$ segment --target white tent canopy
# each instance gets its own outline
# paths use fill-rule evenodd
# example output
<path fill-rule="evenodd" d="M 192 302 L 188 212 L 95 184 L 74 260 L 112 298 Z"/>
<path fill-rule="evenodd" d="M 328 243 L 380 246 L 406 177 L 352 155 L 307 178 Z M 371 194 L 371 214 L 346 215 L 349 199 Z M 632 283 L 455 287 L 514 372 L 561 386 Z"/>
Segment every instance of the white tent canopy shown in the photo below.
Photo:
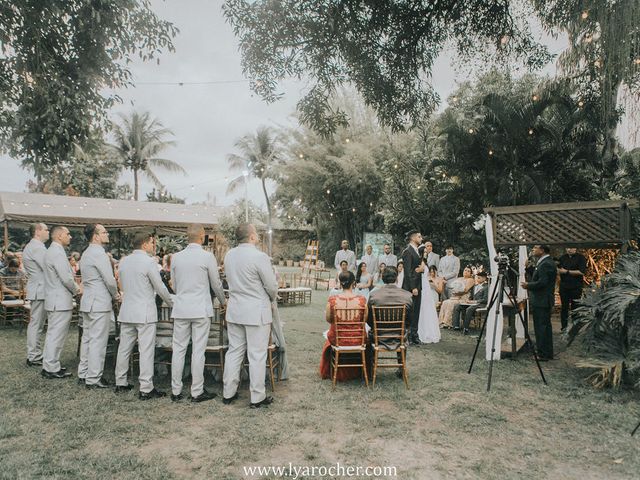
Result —
<path fill-rule="evenodd" d="M 40 222 L 71 227 L 83 226 L 89 223 L 100 223 L 106 227 L 127 229 L 145 227 L 153 227 L 158 231 L 174 232 L 184 231 L 189 224 L 202 224 L 207 229 L 213 229 L 218 223 L 219 208 L 205 205 L 191 205 L 106 199 L 29 193 L 0 192 L 0 221 L 12 224 L 25 224 Z"/>

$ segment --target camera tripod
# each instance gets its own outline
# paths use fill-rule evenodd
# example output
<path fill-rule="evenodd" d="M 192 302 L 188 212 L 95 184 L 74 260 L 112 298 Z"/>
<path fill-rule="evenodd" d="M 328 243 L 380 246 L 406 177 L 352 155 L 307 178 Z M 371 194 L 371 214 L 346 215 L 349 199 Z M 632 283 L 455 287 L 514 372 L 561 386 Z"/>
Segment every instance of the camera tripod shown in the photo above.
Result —
<path fill-rule="evenodd" d="M 637 432 L 639 428 L 640 430 L 640 424 L 639 422 L 631 433 L 631 437 L 632 436 L 636 433 L 636 430 Z"/>
<path fill-rule="evenodd" d="M 515 300 L 506 289 L 505 284 L 505 280 L 506 266 L 499 265 L 499 269 L 497 283 L 487 307 L 486 314 L 479 334 L 474 352 L 468 372 L 471 373 L 488 320 L 491 308 L 497 301 L 500 306 L 503 302 L 505 293 L 514 308 L 523 326 L 527 343 L 532 350 L 543 384 L 548 385 L 540 364 L 536 351 L 535 346 L 529 334 L 528 329 L 523 316 L 518 308 Z M 491 386 L 494 357 L 496 346 L 496 337 L 498 321 L 500 313 L 500 309 L 496 308 L 493 330 L 492 342 L 487 385 L 487 391 L 490 391 Z"/>

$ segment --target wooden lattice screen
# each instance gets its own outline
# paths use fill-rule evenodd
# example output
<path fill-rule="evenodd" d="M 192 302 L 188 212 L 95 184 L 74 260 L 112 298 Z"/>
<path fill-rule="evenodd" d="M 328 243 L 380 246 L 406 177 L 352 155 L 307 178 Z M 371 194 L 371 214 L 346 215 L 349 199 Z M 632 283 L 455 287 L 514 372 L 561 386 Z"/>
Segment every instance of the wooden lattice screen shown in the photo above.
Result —
<path fill-rule="evenodd" d="M 511 207 L 497 207 L 484 209 L 493 217 L 494 241 L 495 247 L 540 244 L 586 247 L 619 246 L 624 245 L 631 239 L 631 217 L 628 201 L 606 201 L 604 202 L 588 202 L 553 204 L 545 204 Z"/>

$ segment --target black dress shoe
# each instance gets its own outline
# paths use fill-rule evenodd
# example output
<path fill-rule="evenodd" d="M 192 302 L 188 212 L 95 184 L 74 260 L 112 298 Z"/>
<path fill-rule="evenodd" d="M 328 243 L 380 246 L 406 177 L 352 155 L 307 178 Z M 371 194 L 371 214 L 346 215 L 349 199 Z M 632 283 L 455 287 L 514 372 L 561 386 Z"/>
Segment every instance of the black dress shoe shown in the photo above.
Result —
<path fill-rule="evenodd" d="M 256 403 L 252 403 L 250 404 L 250 408 L 254 409 L 256 408 L 260 408 L 264 406 L 267 406 L 273 403 L 274 399 L 270 396 L 266 396 L 262 401 Z"/>
<path fill-rule="evenodd" d="M 464 328 L 462 333 L 466 336 L 467 335 L 469 335 L 469 329 L 465 328 Z"/>
<path fill-rule="evenodd" d="M 43 369 L 42 371 L 41 369 L 41 375 L 46 378 L 50 379 L 59 378 L 64 378 L 71 377 L 71 373 L 68 373 L 65 371 L 60 370 L 56 372 L 49 372 Z"/>
<path fill-rule="evenodd" d="M 173 402 L 177 402 L 182 400 L 184 399 L 184 395 L 181 393 L 177 395 L 171 394 L 171 399 Z"/>
<path fill-rule="evenodd" d="M 41 366 L 43 365 L 42 360 L 36 360 L 32 361 L 28 359 L 26 361 L 26 365 L 31 367 L 32 366 Z"/>
<path fill-rule="evenodd" d="M 122 393 L 130 391 L 134 388 L 134 385 L 130 384 L 126 385 L 116 385 L 114 391 L 116 393 Z"/>
<path fill-rule="evenodd" d="M 459 331 L 460 329 L 460 327 L 458 326 L 454 326 L 453 329 L 455 331 Z"/>
<path fill-rule="evenodd" d="M 236 400 L 238 399 L 238 393 L 236 392 L 233 396 L 229 398 L 224 398 L 223 396 L 222 402 L 223 400 L 223 404 L 228 405 L 232 403 Z"/>
<path fill-rule="evenodd" d="M 166 392 L 160 391 L 155 389 L 155 388 L 148 392 L 139 392 L 138 396 L 139 400 L 148 400 L 156 398 L 161 398 L 166 396 Z"/>
<path fill-rule="evenodd" d="M 203 393 L 196 397 L 192 397 L 191 400 L 192 403 L 199 403 L 205 401 L 211 400 L 217 397 L 217 394 L 212 392 L 208 392 L 204 389 Z"/>
<path fill-rule="evenodd" d="M 87 384 L 85 381 L 85 387 L 89 389 L 102 389 L 109 388 L 110 384 L 103 378 L 101 378 L 97 383 L 93 384 Z"/>

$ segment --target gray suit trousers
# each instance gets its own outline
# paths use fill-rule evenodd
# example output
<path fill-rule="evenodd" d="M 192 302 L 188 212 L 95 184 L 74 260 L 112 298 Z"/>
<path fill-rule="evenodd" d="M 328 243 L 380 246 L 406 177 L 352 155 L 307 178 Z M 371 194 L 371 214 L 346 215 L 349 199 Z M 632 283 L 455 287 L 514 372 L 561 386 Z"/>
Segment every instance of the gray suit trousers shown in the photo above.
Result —
<path fill-rule="evenodd" d="M 44 305 L 44 300 L 30 300 L 30 318 L 27 330 L 27 359 L 30 361 L 37 361 L 42 360 L 43 354 L 42 349 L 41 336 L 44 330 L 44 326 L 46 318 L 46 313 Z"/>
<path fill-rule="evenodd" d="M 172 359 L 171 370 L 172 378 L 171 385 L 173 394 L 177 395 L 181 393 L 183 386 L 182 378 L 183 374 L 186 353 L 190 339 L 192 343 L 191 372 L 192 376 L 191 396 L 196 397 L 203 393 L 204 389 L 204 374 L 205 354 L 211 323 L 210 317 L 195 319 L 174 319 L 174 324 L 172 350 Z"/>
<path fill-rule="evenodd" d="M 120 341 L 117 356 L 115 372 L 115 383 L 119 386 L 126 386 L 128 382 L 127 376 L 129 368 L 129 363 L 130 355 L 135 345 L 137 338 L 139 353 L 139 367 L 140 373 L 139 378 L 140 392 L 144 393 L 148 393 L 152 391 L 154 387 L 153 382 L 155 349 L 156 323 L 139 324 L 129 323 L 120 323 Z"/>
<path fill-rule="evenodd" d="M 234 396 L 238 388 L 243 361 L 246 353 L 249 361 L 251 403 L 257 403 L 265 399 L 266 395 L 265 383 L 266 373 L 266 364 L 271 324 L 263 325 L 244 325 L 227 322 L 229 347 L 225 357 L 225 365 L 223 377 L 224 386 L 223 394 L 226 399 Z"/>
<path fill-rule="evenodd" d="M 78 378 L 84 378 L 87 385 L 96 384 L 102 378 L 108 340 L 111 317 L 111 311 L 104 312 L 82 312 L 83 322 L 83 331 L 80 358 L 80 362 L 78 366 Z"/>
<path fill-rule="evenodd" d="M 43 359 L 43 369 L 48 372 L 54 373 L 59 371 L 61 367 L 60 362 L 60 357 L 66 340 L 73 311 L 71 310 L 64 310 L 60 311 L 47 311 L 48 325 L 44 346 Z"/>

